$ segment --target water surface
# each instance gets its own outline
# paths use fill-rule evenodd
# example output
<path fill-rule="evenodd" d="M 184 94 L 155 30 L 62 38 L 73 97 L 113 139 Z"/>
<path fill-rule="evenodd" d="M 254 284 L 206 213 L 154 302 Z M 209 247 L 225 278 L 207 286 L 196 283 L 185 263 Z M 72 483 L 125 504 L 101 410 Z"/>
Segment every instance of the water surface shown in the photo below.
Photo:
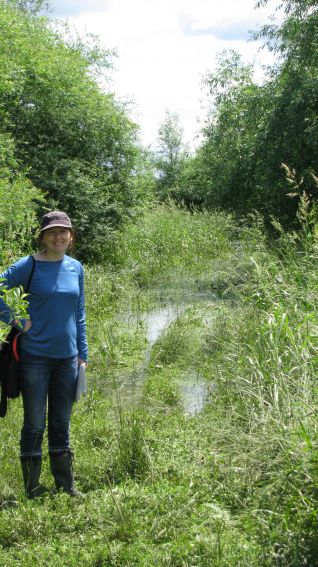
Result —
<path fill-rule="evenodd" d="M 217 303 L 218 300 L 212 292 L 205 290 L 195 292 L 191 291 L 183 294 L 183 298 L 178 297 L 178 301 L 170 301 L 157 306 L 144 313 L 136 315 L 130 313 L 125 316 L 126 321 L 129 325 L 144 324 L 147 342 L 144 357 L 144 362 L 139 368 L 125 376 L 116 379 L 116 383 L 112 385 L 113 395 L 117 403 L 126 408 L 133 407 L 142 397 L 143 386 L 146 376 L 151 356 L 151 352 L 153 347 L 167 329 L 173 323 L 191 306 L 202 307 L 202 319 L 207 322 L 214 316 L 209 308 Z M 207 384 L 203 377 L 199 376 L 193 372 L 189 372 L 184 375 L 180 382 L 180 391 L 183 407 L 185 414 L 192 415 L 201 411 L 204 407 L 209 391 Z"/>

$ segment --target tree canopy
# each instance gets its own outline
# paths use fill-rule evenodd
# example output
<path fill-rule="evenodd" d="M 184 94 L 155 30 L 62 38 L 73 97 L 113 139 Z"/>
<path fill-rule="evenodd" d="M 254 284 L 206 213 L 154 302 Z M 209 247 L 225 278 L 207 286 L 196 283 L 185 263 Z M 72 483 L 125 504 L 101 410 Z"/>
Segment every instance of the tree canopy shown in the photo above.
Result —
<path fill-rule="evenodd" d="M 180 180 L 183 167 L 187 157 L 187 151 L 183 139 L 183 129 L 180 123 L 179 116 L 175 113 L 167 111 L 164 119 L 159 128 L 158 135 L 158 148 L 155 160 L 155 166 L 157 173 L 157 188 L 160 198 L 166 198 L 177 190 Z"/>
<path fill-rule="evenodd" d="M 317 37 L 318 11 L 317 2 L 305 1 L 298 2 L 288 1 L 279 3 L 285 12 L 285 20 L 278 26 L 266 26 L 258 34 L 280 57 L 269 70 L 265 80 L 261 86 L 255 81 L 252 68 L 244 64 L 240 56 L 233 51 L 221 53 L 215 70 L 206 74 L 204 85 L 209 93 L 211 102 L 210 110 L 204 130 L 204 139 L 182 180 L 179 196 L 187 195 L 187 201 L 210 207 L 224 207 L 243 213 L 257 208 L 268 218 L 274 215 L 288 223 L 293 222 L 298 204 L 296 199 L 292 200 L 282 164 L 286 164 L 301 180 L 300 191 L 305 191 L 315 199 L 317 192 L 315 177 L 317 169 L 318 129 L 318 41 Z"/>
<path fill-rule="evenodd" d="M 20 168 L 25 171 L 30 182 L 45 194 L 47 208 L 60 207 L 70 213 L 78 230 L 78 246 L 82 257 L 99 257 L 103 245 L 114 228 L 142 202 L 144 195 L 140 192 L 137 184 L 140 150 L 137 138 L 138 128 L 128 117 L 125 107 L 115 100 L 114 95 L 101 89 L 95 75 L 99 63 L 103 66 L 110 64 L 111 54 L 91 47 L 84 40 L 71 42 L 51 27 L 48 19 L 31 14 L 14 3 L 2 3 L 0 5 L 0 33 L 1 37 L 0 66 L 0 133 L 10 136 L 13 144 L 15 157 Z"/>
<path fill-rule="evenodd" d="M 277 4 L 286 16 L 279 25 L 264 26 L 256 35 L 278 56 L 262 85 L 255 81 L 253 67 L 246 64 L 235 50 L 219 54 L 215 70 L 206 73 L 203 83 L 210 100 L 210 108 L 203 130 L 203 141 L 194 155 L 190 155 L 183 141 L 182 128 L 177 114 L 168 111 L 159 129 L 159 147 L 153 160 L 138 142 L 138 127 L 129 117 L 127 107 L 118 101 L 112 92 L 102 88 L 100 79 L 112 66 L 113 52 L 103 49 L 95 38 L 74 36 L 66 27 L 58 29 L 42 12 L 46 4 L 45 0 L 0 0 L 0 145 L 4 152 L 0 164 L 1 172 L 0 210 L 7 211 L 8 226 L 0 216 L 1 235 L 23 233 L 23 226 L 27 222 L 31 234 L 37 215 L 51 208 L 65 209 L 71 216 L 78 231 L 78 252 L 83 259 L 102 260 L 114 233 L 126 219 L 134 217 L 146 202 L 152 199 L 155 187 L 160 199 L 172 198 L 190 207 L 224 208 L 243 213 L 257 209 L 269 219 L 274 216 L 289 224 L 296 218 L 297 199 L 290 197 L 290 186 L 286 180 L 286 166 L 300 181 L 293 193 L 305 192 L 315 200 L 317 195 L 318 105 L 318 4 L 311 0 L 282 0 Z M 9 196 L 14 203 L 22 203 L 16 224 L 8 208 Z M 11 241 L 26 249 L 27 238 L 12 237 Z M 258 5 L 265 5 L 268 0 L 259 0 Z"/>

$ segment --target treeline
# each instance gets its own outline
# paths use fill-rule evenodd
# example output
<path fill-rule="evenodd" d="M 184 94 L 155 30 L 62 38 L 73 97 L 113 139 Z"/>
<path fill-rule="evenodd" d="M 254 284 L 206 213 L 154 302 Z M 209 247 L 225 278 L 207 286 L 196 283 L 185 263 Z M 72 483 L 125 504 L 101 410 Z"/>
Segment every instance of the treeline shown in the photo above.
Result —
<path fill-rule="evenodd" d="M 318 194 L 317 165 L 318 133 L 318 5 L 314 0 L 282 0 L 280 6 L 286 12 L 282 24 L 264 27 L 257 35 L 276 53 L 276 64 L 268 69 L 265 82 L 261 85 L 255 82 L 253 68 L 244 64 L 236 52 L 221 53 L 215 72 L 207 73 L 204 83 L 210 94 L 211 105 L 203 132 L 203 141 L 194 156 L 184 147 L 178 117 L 170 112 L 159 130 L 159 152 L 154 156 L 140 146 L 137 126 L 130 118 L 126 107 L 107 89 L 100 86 L 111 72 L 113 53 L 101 48 L 97 39 L 79 37 L 41 14 L 45 0 L 0 0 L 0 263 L 5 263 L 31 248 L 38 217 L 46 210 L 54 208 L 64 209 L 70 214 L 77 228 L 77 254 L 82 260 L 100 261 L 112 255 L 113 242 L 119 228 L 129 219 L 135 218 L 149 201 L 172 199 L 191 208 L 224 209 L 244 214 L 257 209 L 269 220 L 275 217 L 289 227 L 295 221 L 300 195 L 305 192 L 313 202 Z M 258 4 L 266 4 L 268 0 L 260 0 Z"/>
<path fill-rule="evenodd" d="M 144 203 L 153 182 L 144 153 L 138 142 L 138 127 L 129 118 L 124 106 L 117 101 L 113 94 L 100 88 L 99 79 L 112 65 L 112 54 L 100 48 L 96 40 L 75 37 L 66 29 L 59 31 L 39 11 L 45 2 L 1 1 L 0 6 L 0 247 L 2 261 L 29 247 L 38 215 L 47 209 L 58 208 L 65 210 L 71 215 L 77 228 L 77 250 L 82 259 L 100 260 L 115 229 Z"/>
<path fill-rule="evenodd" d="M 282 24 L 266 26 L 257 35 L 276 55 L 276 65 L 268 68 L 265 82 L 261 86 L 253 79 L 253 67 L 244 65 L 238 53 L 227 52 L 220 55 L 216 71 L 207 74 L 204 81 L 211 98 L 210 112 L 203 132 L 203 142 L 194 157 L 187 157 L 180 141 L 178 124 L 168 116 L 164 126 L 173 130 L 175 135 L 166 135 L 162 145 L 165 157 L 163 168 L 161 158 L 158 190 L 163 197 L 169 194 L 175 199 L 188 205 L 212 208 L 218 207 L 244 213 L 255 209 L 262 212 L 268 220 L 272 215 L 292 225 L 299 202 L 298 195 L 305 192 L 315 200 L 318 193 L 316 174 L 318 170 L 318 3 L 312 0 L 284 0 L 277 5 L 284 10 L 285 16 Z M 171 162 L 172 148 L 179 149 Z M 265 5 L 268 0 L 261 0 L 257 5 Z"/>

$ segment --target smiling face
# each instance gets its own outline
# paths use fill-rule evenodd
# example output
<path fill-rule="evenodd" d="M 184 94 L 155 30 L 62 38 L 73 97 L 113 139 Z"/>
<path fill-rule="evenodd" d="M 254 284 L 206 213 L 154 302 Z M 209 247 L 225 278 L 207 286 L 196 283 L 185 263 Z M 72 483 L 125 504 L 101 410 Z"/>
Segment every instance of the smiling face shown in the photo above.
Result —
<path fill-rule="evenodd" d="M 62 257 L 70 245 L 73 238 L 71 230 L 67 228 L 61 227 L 53 227 L 47 229 L 42 232 L 41 239 L 41 243 L 44 249 L 47 256 L 52 257 Z"/>

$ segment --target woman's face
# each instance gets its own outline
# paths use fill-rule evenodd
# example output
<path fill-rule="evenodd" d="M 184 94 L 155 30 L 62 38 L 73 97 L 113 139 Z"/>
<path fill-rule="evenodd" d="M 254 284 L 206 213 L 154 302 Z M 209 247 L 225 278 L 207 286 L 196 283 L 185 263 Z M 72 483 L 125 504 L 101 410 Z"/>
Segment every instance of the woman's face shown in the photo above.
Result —
<path fill-rule="evenodd" d="M 55 254 L 60 254 L 65 253 L 72 241 L 72 235 L 70 230 L 66 228 L 62 227 L 52 227 L 43 231 L 43 235 L 41 240 L 47 252 Z"/>

